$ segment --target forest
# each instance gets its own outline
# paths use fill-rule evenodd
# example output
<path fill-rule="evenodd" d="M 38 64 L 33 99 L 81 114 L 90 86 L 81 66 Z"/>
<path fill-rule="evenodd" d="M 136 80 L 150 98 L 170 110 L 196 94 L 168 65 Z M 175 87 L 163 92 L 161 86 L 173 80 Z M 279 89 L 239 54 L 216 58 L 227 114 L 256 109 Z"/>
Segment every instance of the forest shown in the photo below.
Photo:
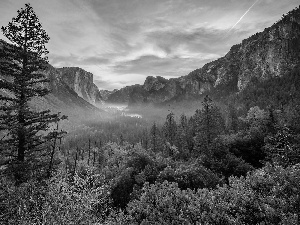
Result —
<path fill-rule="evenodd" d="M 156 116 L 139 118 L 117 115 L 105 120 L 83 120 L 79 129 L 66 133 L 62 125 L 69 115 L 53 114 L 49 111 L 35 112 L 31 110 L 27 103 L 34 96 L 44 96 L 50 92 L 44 85 L 36 86 L 47 81 L 44 75 L 38 72 L 47 64 L 45 44 L 49 38 L 40 26 L 31 6 L 27 4 L 15 20 L 1 31 L 17 43 L 14 47 L 1 49 L 0 71 L 3 76 L 9 76 L 13 79 L 1 79 L 0 84 L 12 93 L 14 97 L 0 95 L 1 106 L 0 121 L 1 126 L 0 153 L 0 220 L 1 224 L 220 224 L 298 224 L 300 215 L 300 117 L 299 112 L 300 106 L 299 85 L 300 67 L 295 67 L 290 74 L 265 82 L 253 80 L 248 88 L 237 94 L 228 95 L 221 103 L 211 95 L 204 95 L 196 110 L 190 116 L 190 112 L 177 114 L 170 109 L 165 118 L 155 120 Z M 17 47 L 24 37 L 16 23 L 21 23 L 30 18 L 29 25 L 34 28 L 28 35 L 27 46 Z"/>

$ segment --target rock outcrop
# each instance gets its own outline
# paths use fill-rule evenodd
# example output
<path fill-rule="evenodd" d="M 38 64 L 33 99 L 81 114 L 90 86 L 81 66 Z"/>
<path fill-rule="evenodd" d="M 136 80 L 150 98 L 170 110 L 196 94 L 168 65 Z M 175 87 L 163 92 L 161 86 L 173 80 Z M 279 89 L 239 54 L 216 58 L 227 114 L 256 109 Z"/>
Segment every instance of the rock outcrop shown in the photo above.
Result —
<path fill-rule="evenodd" d="M 111 102 L 125 102 L 137 104 L 148 102 L 159 103 L 183 99 L 187 99 L 199 96 L 209 91 L 229 94 L 243 90 L 254 80 L 259 81 L 263 81 L 288 74 L 291 70 L 300 63 L 300 8 L 298 7 L 288 13 L 278 22 L 261 32 L 253 35 L 247 39 L 243 40 L 242 43 L 232 46 L 229 52 L 223 57 L 209 63 L 185 76 L 168 80 L 161 77 L 147 77 L 145 83 L 142 85 L 129 86 L 121 89 L 108 96 L 107 100 Z"/>
<path fill-rule="evenodd" d="M 67 84 L 69 88 L 70 88 L 75 91 L 78 95 L 90 103 L 94 105 L 102 102 L 102 100 L 100 92 L 98 88 L 93 82 L 93 74 L 82 69 L 77 67 L 63 67 L 56 70 L 60 73 L 60 75 L 65 84 Z"/>
<path fill-rule="evenodd" d="M 101 99 L 105 101 L 107 100 L 109 96 L 113 94 L 115 92 L 119 90 L 117 89 L 112 90 L 114 91 L 104 90 L 98 90 L 100 91 Z"/>
<path fill-rule="evenodd" d="M 120 89 L 120 90 L 115 91 L 107 97 L 107 102 L 118 103 L 127 103 L 134 99 L 138 102 L 142 102 L 144 97 L 144 94 L 147 93 L 143 90 L 142 85 L 136 84 L 137 85 L 127 86 L 125 87 Z"/>
<path fill-rule="evenodd" d="M 50 64 L 44 72 L 46 76 L 51 81 L 47 84 L 51 91 L 49 94 L 44 97 L 33 98 L 31 102 L 32 107 L 38 110 L 50 109 L 54 111 L 60 111 L 64 112 L 69 115 L 73 114 L 75 115 L 84 111 L 88 111 L 90 112 L 94 111 L 98 111 L 98 109 L 86 100 L 80 96 L 65 82 L 60 71 L 52 66 Z"/>
<path fill-rule="evenodd" d="M 43 72 L 50 81 L 49 83 L 44 83 L 52 92 L 43 97 L 33 97 L 30 103 L 31 107 L 37 110 L 42 110 L 49 109 L 52 111 L 59 111 L 63 112 L 68 115 L 85 112 L 92 112 L 99 111 L 99 109 L 92 105 L 102 100 L 101 99 L 100 93 L 97 87 L 93 82 L 93 75 L 81 69 L 77 68 L 65 68 L 59 69 L 55 68 L 49 64 L 46 70 Z M 0 95 L 6 96 L 10 96 L 12 94 L 3 89 L 0 88 Z M 0 40 L 0 50 L 5 45 L 9 46 L 9 44 L 2 40 Z M 5 76 L 5 77 L 0 74 L 0 79 L 8 80 L 12 78 Z"/>

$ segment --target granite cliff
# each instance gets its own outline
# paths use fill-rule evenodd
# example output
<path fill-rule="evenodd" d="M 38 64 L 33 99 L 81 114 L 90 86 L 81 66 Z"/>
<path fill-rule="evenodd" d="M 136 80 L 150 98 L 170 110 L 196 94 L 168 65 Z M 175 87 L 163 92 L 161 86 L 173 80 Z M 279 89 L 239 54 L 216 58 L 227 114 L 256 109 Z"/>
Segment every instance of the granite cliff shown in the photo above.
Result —
<path fill-rule="evenodd" d="M 300 62 L 300 8 L 298 7 L 285 15 L 277 22 L 270 27 L 259 33 L 257 33 L 242 41 L 242 43 L 232 46 L 229 52 L 223 57 L 209 63 L 185 76 L 168 80 L 161 77 L 147 77 L 143 85 L 128 86 L 113 93 L 107 97 L 107 101 L 112 102 L 126 102 L 130 104 L 155 103 L 161 103 L 171 101 L 177 101 L 185 99 L 196 98 L 207 92 L 227 94 L 239 92 L 245 89 L 253 80 L 260 81 L 265 81 L 277 77 L 281 77 L 293 70 Z"/>
<path fill-rule="evenodd" d="M 82 98 L 94 105 L 98 103 L 101 103 L 102 101 L 101 95 L 98 88 L 93 82 L 93 74 L 82 69 L 77 67 L 63 67 L 63 68 L 56 69 L 60 75 L 62 80 L 66 85 L 74 91 Z"/>
<path fill-rule="evenodd" d="M 45 84 L 51 89 L 51 93 L 43 97 L 36 97 L 31 100 L 31 107 L 38 110 L 42 110 L 49 109 L 53 111 L 60 111 L 68 115 L 72 114 L 77 115 L 83 112 L 92 112 L 99 111 L 99 109 L 92 105 L 101 101 L 100 92 L 95 84 L 93 84 L 93 75 L 81 69 L 77 68 L 63 68 L 59 69 L 55 68 L 49 64 L 46 70 L 43 72 L 50 81 L 50 82 Z M 10 95 L 10 93 L 5 92 L 5 89 L 0 89 L 0 95 Z M 0 42 L 0 49 L 5 45 L 10 45 L 1 39 Z M 9 77 L 5 77 L 0 75 L 0 79 L 10 79 Z"/>
<path fill-rule="evenodd" d="M 52 109 L 72 111 L 74 112 L 76 111 L 95 111 L 99 110 L 88 101 L 82 97 L 73 89 L 65 81 L 66 78 L 64 77 L 59 69 L 53 67 L 53 66 L 49 65 L 47 69 L 44 72 L 50 81 L 48 85 L 51 90 L 51 93 L 47 95 L 43 98 L 37 98 L 33 99 L 33 105 L 36 109 L 40 107 L 45 108 L 49 107 Z"/>
<path fill-rule="evenodd" d="M 104 90 L 99 90 L 100 94 L 102 100 L 106 101 L 110 95 L 119 90 L 117 89 L 112 90 L 114 91 Z"/>

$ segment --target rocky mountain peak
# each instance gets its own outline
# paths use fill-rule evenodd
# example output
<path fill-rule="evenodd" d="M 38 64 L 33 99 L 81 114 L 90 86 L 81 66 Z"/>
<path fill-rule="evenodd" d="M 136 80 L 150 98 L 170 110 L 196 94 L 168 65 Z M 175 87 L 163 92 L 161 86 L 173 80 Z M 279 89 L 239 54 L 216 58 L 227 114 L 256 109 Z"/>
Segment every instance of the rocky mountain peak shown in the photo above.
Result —
<path fill-rule="evenodd" d="M 186 76 L 181 77 L 168 80 L 162 77 L 147 76 L 142 88 L 127 87 L 114 92 L 113 98 L 108 97 L 108 100 L 120 102 L 124 101 L 136 103 L 149 102 L 160 103 L 175 100 L 193 98 L 213 90 L 219 93 L 225 93 L 226 95 L 244 90 L 253 80 L 264 81 L 276 77 L 283 76 L 291 71 L 294 67 L 300 63 L 300 9 L 299 7 L 284 15 L 281 19 L 270 27 L 259 33 L 257 33 L 242 41 L 242 43 L 234 45 L 225 56 L 206 64 L 202 67 L 191 72 Z"/>
<path fill-rule="evenodd" d="M 78 96 L 84 99 L 90 103 L 95 105 L 95 104 L 103 102 L 102 101 L 102 100 L 100 92 L 98 88 L 93 82 L 93 74 L 82 69 L 78 67 L 65 67 L 57 69 L 61 76 L 61 79 L 73 90 L 78 94 Z"/>
<path fill-rule="evenodd" d="M 146 91 L 157 91 L 165 87 L 165 86 L 168 81 L 168 80 L 160 76 L 154 77 L 152 76 L 148 76 L 145 81 L 143 87 Z"/>

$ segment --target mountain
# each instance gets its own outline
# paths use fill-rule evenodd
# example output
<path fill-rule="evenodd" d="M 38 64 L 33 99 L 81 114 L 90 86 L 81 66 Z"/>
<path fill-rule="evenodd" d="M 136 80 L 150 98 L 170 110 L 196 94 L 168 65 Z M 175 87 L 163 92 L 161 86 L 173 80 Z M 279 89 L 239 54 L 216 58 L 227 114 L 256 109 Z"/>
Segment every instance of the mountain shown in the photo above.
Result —
<path fill-rule="evenodd" d="M 119 90 L 115 89 L 113 91 L 105 90 L 99 90 L 100 94 L 102 100 L 106 101 L 108 99 L 108 95 L 109 96 L 115 92 Z"/>
<path fill-rule="evenodd" d="M 50 64 L 45 72 L 44 70 L 45 75 L 50 79 L 49 86 L 52 92 L 43 98 L 34 98 L 31 105 L 35 108 L 41 108 L 41 109 L 49 107 L 53 110 L 58 110 L 67 111 L 70 113 L 74 114 L 84 111 L 97 111 L 98 109 L 93 105 L 83 98 L 74 90 L 70 87 L 71 83 L 66 83 L 65 80 L 66 79 L 62 74 L 60 70 L 53 67 Z M 45 104 L 41 104 L 42 101 Z"/>
<path fill-rule="evenodd" d="M 61 68 L 59 69 L 55 68 L 49 64 L 46 70 L 43 72 L 50 81 L 47 85 L 51 89 L 51 93 L 43 97 L 36 97 L 31 100 L 30 104 L 32 108 L 38 110 L 42 110 L 49 109 L 54 112 L 58 112 L 59 111 L 66 115 L 73 116 L 78 118 L 79 115 L 90 115 L 103 111 L 94 106 L 94 104 L 101 102 L 101 98 L 100 93 L 97 87 L 93 82 L 93 75 L 79 68 Z M 4 45 L 10 45 L 2 40 L 0 40 L 0 49 Z M 0 95 L 10 95 L 4 91 L 5 90 L 0 88 Z M 5 77 L 0 75 L 0 79 L 10 79 Z"/>
<path fill-rule="evenodd" d="M 206 64 L 201 68 L 191 72 L 187 75 L 178 78 L 166 79 L 162 77 L 147 77 L 143 85 L 135 85 L 125 87 L 111 94 L 107 97 L 107 101 L 115 103 L 143 104 L 144 103 L 163 103 L 188 99 L 199 98 L 202 94 L 210 92 L 219 97 L 233 93 L 238 93 L 246 89 L 255 81 L 263 82 L 278 77 L 284 76 L 292 71 L 300 62 L 300 6 L 283 16 L 281 20 L 264 30 L 263 32 L 257 33 L 242 41 L 242 43 L 232 46 L 230 50 L 225 56 Z"/>
<path fill-rule="evenodd" d="M 101 95 L 98 88 L 93 82 L 93 74 L 82 69 L 78 67 L 65 67 L 61 68 L 58 68 L 57 71 L 59 72 L 63 82 L 70 88 L 74 91 L 82 98 L 94 105 L 97 104 L 102 103 L 102 100 Z"/>

